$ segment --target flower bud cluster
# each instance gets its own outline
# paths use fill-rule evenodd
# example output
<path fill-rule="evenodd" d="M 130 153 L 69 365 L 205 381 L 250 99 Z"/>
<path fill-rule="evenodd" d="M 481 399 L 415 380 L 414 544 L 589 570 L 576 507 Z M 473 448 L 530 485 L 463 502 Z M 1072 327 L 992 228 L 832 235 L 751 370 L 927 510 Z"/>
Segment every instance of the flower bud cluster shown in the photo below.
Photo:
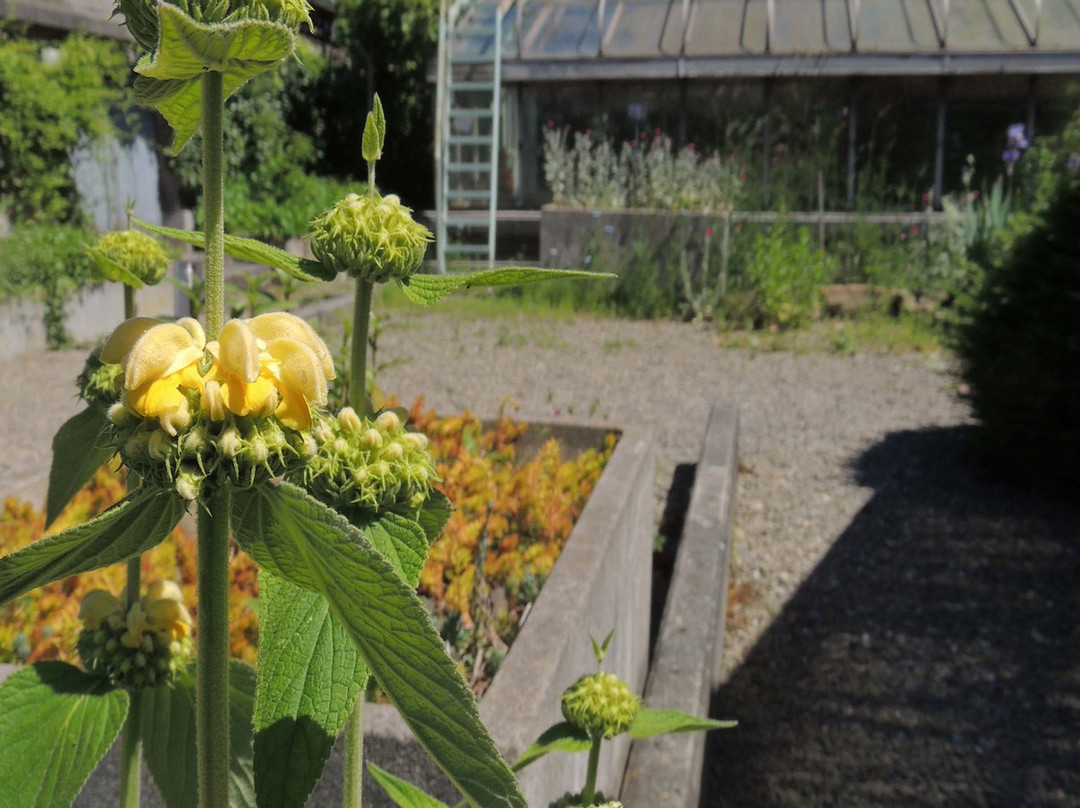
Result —
<path fill-rule="evenodd" d="M 192 655 L 191 618 L 184 604 L 179 587 L 170 580 L 154 585 L 143 598 L 133 604 L 125 611 L 121 600 L 102 590 L 93 590 L 84 597 L 79 616 L 85 625 L 77 640 L 77 649 L 87 670 L 107 677 L 114 685 L 127 688 L 151 687 L 168 684 Z"/>
<path fill-rule="evenodd" d="M 289 428 L 272 416 L 240 417 L 228 412 L 220 422 L 200 413 L 184 428 L 171 435 L 157 421 L 135 417 L 121 404 L 116 404 L 107 411 L 113 427 L 114 441 L 125 465 L 145 480 L 160 487 L 174 488 L 181 497 L 190 500 L 197 499 L 206 480 L 218 483 L 227 482 L 246 489 L 295 469 L 315 454 L 316 446 L 310 433 Z"/>
<path fill-rule="evenodd" d="M 410 209 L 402 204 L 396 195 L 379 196 L 376 192 L 363 195 L 349 194 L 311 223 L 310 244 L 313 254 L 323 264 L 335 270 L 369 282 L 385 282 L 393 278 L 405 280 L 420 267 L 432 235 L 426 228 L 413 220 Z"/>
<path fill-rule="evenodd" d="M 100 238 L 96 245 L 88 249 L 98 266 L 100 274 L 106 279 L 132 284 L 155 285 L 163 279 L 169 267 L 169 256 L 158 240 L 144 233 L 133 230 L 108 232 Z"/>
<path fill-rule="evenodd" d="M 428 450 L 428 439 L 421 433 L 408 431 L 399 414 L 389 409 L 373 419 L 361 418 L 351 407 L 345 407 L 335 419 L 323 415 L 314 426 L 312 432 L 318 447 L 316 454 L 302 470 L 302 482 L 306 489 L 323 502 L 346 513 L 357 510 L 374 512 L 403 507 L 415 509 L 424 504 L 438 478 Z"/>
<path fill-rule="evenodd" d="M 118 364 L 107 364 L 102 362 L 95 351 L 89 355 L 76 382 L 80 397 L 91 406 L 107 411 L 112 405 L 120 401 L 123 383 L 123 367 Z"/>
<path fill-rule="evenodd" d="M 562 713 L 571 724 L 595 737 L 611 738 L 628 730 L 636 717 L 640 704 L 639 698 L 633 694 L 629 687 L 614 674 L 600 672 L 583 676 L 565 690 L 562 696 Z"/>

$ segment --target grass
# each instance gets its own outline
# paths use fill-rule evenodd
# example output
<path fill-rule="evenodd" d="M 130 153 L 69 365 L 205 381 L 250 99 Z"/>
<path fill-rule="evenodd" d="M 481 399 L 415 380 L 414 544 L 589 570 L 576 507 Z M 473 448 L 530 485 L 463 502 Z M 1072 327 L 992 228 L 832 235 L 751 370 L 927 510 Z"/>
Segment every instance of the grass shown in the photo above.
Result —
<path fill-rule="evenodd" d="M 826 320 L 812 323 L 805 328 L 782 331 L 720 331 L 717 336 L 718 342 L 722 347 L 771 352 L 783 351 L 801 354 L 814 353 L 830 353 L 838 355 L 854 355 L 862 352 L 893 355 L 926 354 L 937 354 L 945 351 L 942 326 L 929 314 L 906 314 L 896 317 L 880 314 L 868 314 L 856 319 Z"/>

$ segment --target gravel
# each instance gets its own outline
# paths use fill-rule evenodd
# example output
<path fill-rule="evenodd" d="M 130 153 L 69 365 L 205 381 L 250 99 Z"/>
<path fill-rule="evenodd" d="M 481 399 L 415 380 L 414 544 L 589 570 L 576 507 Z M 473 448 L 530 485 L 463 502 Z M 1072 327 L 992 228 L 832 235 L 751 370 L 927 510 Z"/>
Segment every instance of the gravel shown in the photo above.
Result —
<path fill-rule="evenodd" d="M 956 380 L 941 357 L 796 355 L 721 349 L 708 331 L 690 324 L 592 319 L 466 318 L 460 315 L 393 310 L 379 339 L 380 387 L 407 405 L 420 395 L 440 413 L 470 409 L 488 416 L 512 400 L 522 417 L 653 424 L 659 439 L 656 509 L 658 523 L 677 466 L 696 463 L 711 404 L 722 398 L 741 406 L 740 463 L 725 682 L 716 699 L 716 712 L 740 719 L 740 728 L 713 737 L 703 801 L 705 806 L 1080 805 L 1077 692 L 1080 688 L 1077 512 L 979 479 L 965 457 L 968 411 L 955 395 Z M 75 410 L 66 385 L 81 366 L 82 354 L 66 353 L 0 363 L 12 383 L 0 390 L 0 405 L 15 416 L 6 421 L 0 483 L 9 491 L 21 476 L 42 475 L 52 431 Z M 333 345 L 336 315 L 327 315 L 322 330 Z"/>

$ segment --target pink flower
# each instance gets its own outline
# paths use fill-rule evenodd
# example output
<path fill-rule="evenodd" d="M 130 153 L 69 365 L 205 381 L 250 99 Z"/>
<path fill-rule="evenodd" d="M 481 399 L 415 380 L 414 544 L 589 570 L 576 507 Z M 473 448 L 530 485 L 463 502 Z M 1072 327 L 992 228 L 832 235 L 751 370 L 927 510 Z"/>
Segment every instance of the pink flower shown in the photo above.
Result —
<path fill-rule="evenodd" d="M 930 199 L 930 194 L 925 192 L 922 196 L 922 201 L 927 203 Z"/>
<path fill-rule="evenodd" d="M 555 124 L 555 122 L 554 121 L 549 119 L 546 124 L 547 128 L 552 129 L 550 128 L 554 128 Z"/>
<path fill-rule="evenodd" d="M 747 177 L 747 173 L 741 173 L 739 176 L 740 181 L 746 181 Z"/>
<path fill-rule="evenodd" d="M 640 139 L 644 140 L 648 138 L 648 133 L 644 131 L 640 133 Z"/>
<path fill-rule="evenodd" d="M 691 142 L 687 144 L 687 148 L 691 151 L 695 151 L 695 143 Z"/>
<path fill-rule="evenodd" d="M 711 227 L 706 229 L 705 233 L 705 237 L 708 239 L 712 237 L 713 235 L 713 230 Z"/>
<path fill-rule="evenodd" d="M 662 130 L 658 127 L 654 129 L 654 135 L 658 136 L 661 134 Z"/>
<path fill-rule="evenodd" d="M 899 240 L 904 242 L 907 238 L 907 233 L 903 232 L 901 232 L 899 236 Z"/>
<path fill-rule="evenodd" d="M 568 123 L 564 126 L 564 130 L 567 132 L 571 131 L 571 127 Z"/>
<path fill-rule="evenodd" d="M 636 148 L 638 145 L 638 141 L 639 140 L 635 139 L 630 142 L 630 144 L 632 148 Z"/>
<path fill-rule="evenodd" d="M 911 234 L 914 235 L 918 235 L 919 231 L 919 227 L 914 225 L 911 229 Z"/>
<path fill-rule="evenodd" d="M 977 199 L 981 193 L 977 190 L 975 190 L 971 192 L 971 198 L 973 199 Z"/>
<path fill-rule="evenodd" d="M 592 129 L 586 129 L 584 133 L 585 137 L 591 137 L 592 133 Z"/>

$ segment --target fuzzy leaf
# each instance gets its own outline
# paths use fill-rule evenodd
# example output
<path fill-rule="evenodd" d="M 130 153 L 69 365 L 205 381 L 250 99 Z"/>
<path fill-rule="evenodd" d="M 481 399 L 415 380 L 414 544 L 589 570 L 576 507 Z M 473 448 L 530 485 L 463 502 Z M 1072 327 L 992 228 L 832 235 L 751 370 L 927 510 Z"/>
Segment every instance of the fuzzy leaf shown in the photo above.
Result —
<path fill-rule="evenodd" d="M 378 148 L 380 155 L 385 146 L 386 122 L 383 106 L 379 94 L 375 92 L 374 96 L 372 113 L 374 117 L 378 141 Z"/>
<path fill-rule="evenodd" d="M 524 751 L 519 759 L 512 765 L 512 770 L 516 772 L 524 768 L 550 752 L 557 751 L 574 753 L 590 750 L 591 742 L 587 732 L 574 726 L 568 722 L 564 721 L 554 725 L 541 734 L 539 738 Z"/>
<path fill-rule="evenodd" d="M 117 737 L 129 708 L 129 696 L 125 691 L 111 687 L 105 678 L 90 675 L 64 662 L 38 662 L 12 675 L 0 687 L 0 778 L 3 804 L 25 808 L 48 808 L 71 805 L 93 770 Z"/>
<path fill-rule="evenodd" d="M 511 773 L 479 717 L 474 696 L 463 681 L 416 594 L 359 530 L 350 525 L 343 517 L 293 485 L 286 483 L 235 492 L 233 522 L 238 543 L 262 566 L 296 584 L 322 593 L 358 648 L 367 665 L 421 744 L 471 803 L 479 808 L 525 808 L 526 804 Z"/>
<path fill-rule="evenodd" d="M 172 152 L 177 153 L 201 126 L 202 76 L 208 72 L 223 73 L 224 97 L 228 97 L 247 81 L 279 63 L 293 52 L 296 37 L 287 26 L 263 20 L 247 20 L 225 23 L 204 24 L 195 21 L 176 6 L 169 3 L 157 3 L 160 35 L 157 50 L 141 59 L 134 69 L 140 76 L 135 85 L 137 103 L 158 109 L 176 133 Z"/>
<path fill-rule="evenodd" d="M 375 121 L 374 113 L 368 112 L 362 137 L 362 155 L 365 161 L 370 164 L 375 162 L 381 157 L 381 150 L 379 144 L 379 140 L 378 127 Z"/>
<path fill-rule="evenodd" d="M 259 571 L 260 602 L 259 673 L 254 712 L 254 774 L 258 808 L 303 808 L 320 777 L 334 745 L 369 674 L 350 638 L 322 595 L 297 586 L 264 570 Z"/>
<path fill-rule="evenodd" d="M 573 270 L 561 270 L 519 267 L 507 267 L 460 274 L 446 275 L 414 274 L 404 281 L 399 282 L 407 297 L 415 303 L 422 305 L 431 305 L 455 290 L 473 288 L 511 286 L 550 280 L 593 279 L 608 279 L 617 277 L 613 274 Z"/>
<path fill-rule="evenodd" d="M 180 520 L 188 504 L 172 492 L 142 487 L 90 521 L 55 534 L 44 537 L 0 559 L 0 605 L 30 590 L 56 580 L 121 562 L 147 551 L 164 540 Z"/>
<path fill-rule="evenodd" d="M 368 769 L 375 781 L 382 787 L 393 802 L 402 808 L 448 808 L 446 804 L 430 796 L 414 785 L 390 774 L 373 763 L 368 763 Z"/>
<path fill-rule="evenodd" d="M 46 525 L 51 524 L 76 493 L 82 488 L 95 472 L 112 455 L 112 450 L 101 442 L 101 433 L 107 423 L 104 413 L 92 406 L 63 423 L 52 440 L 52 459 L 46 503 Z"/>
<path fill-rule="evenodd" d="M 447 497 L 437 490 L 432 490 L 428 498 L 418 511 L 416 520 L 424 531 L 429 546 L 436 540 L 447 523 L 454 510 L 453 505 Z"/>
<path fill-rule="evenodd" d="M 124 267 L 104 254 L 99 250 L 92 248 L 87 249 L 91 256 L 101 277 L 105 280 L 122 283 L 135 289 L 141 289 L 143 285 L 142 281 L 135 275 Z"/>
<path fill-rule="evenodd" d="M 367 520 L 356 525 L 371 542 L 377 551 L 390 561 L 394 568 L 410 587 L 415 588 L 427 557 L 428 542 L 423 528 L 416 522 L 394 513 L 382 513 L 378 517 Z"/>
<path fill-rule="evenodd" d="M 260 241 L 226 234 L 224 238 L 225 253 L 239 260 L 255 263 L 281 270 L 300 280 L 311 282 L 319 282 L 333 280 L 337 274 L 321 263 L 298 257 Z M 134 223 L 143 229 L 202 248 L 205 242 L 205 234 L 201 232 L 183 230 L 156 225 L 133 219 Z"/>
<path fill-rule="evenodd" d="M 141 730 L 144 746 L 144 758 L 168 808 L 196 808 L 198 803 L 195 707 L 195 674 L 192 666 L 177 675 L 170 686 L 144 689 L 141 722 Z M 256 675 L 254 668 L 232 659 L 229 670 L 229 735 L 231 756 L 229 779 L 229 808 L 255 808 L 255 795 L 252 774 L 252 717 Z"/>
<path fill-rule="evenodd" d="M 700 718 L 678 710 L 658 710 L 641 707 L 638 712 L 636 718 L 628 731 L 632 738 L 646 738 L 658 735 L 683 732 L 702 731 L 731 728 L 737 725 L 737 721 L 729 721 Z"/>

